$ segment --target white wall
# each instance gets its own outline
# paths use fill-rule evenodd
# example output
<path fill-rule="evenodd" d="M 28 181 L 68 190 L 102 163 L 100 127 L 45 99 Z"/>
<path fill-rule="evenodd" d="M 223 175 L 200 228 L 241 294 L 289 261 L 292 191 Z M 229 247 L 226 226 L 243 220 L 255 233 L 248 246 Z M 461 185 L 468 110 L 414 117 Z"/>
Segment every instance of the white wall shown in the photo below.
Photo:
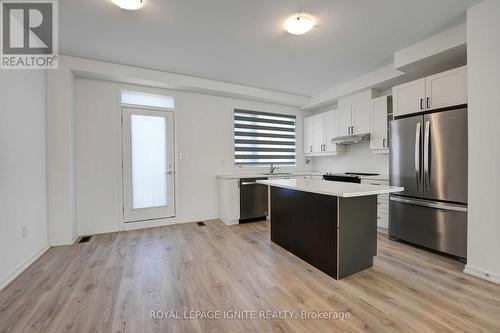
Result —
<path fill-rule="evenodd" d="M 48 71 L 47 76 L 47 131 L 48 209 L 49 232 L 51 245 L 65 245 L 72 244 L 76 234 L 75 205 L 74 189 L 75 185 L 74 170 L 74 79 L 72 71 L 61 69 Z"/>
<path fill-rule="evenodd" d="M 47 217 L 46 156 L 45 123 L 45 72 L 30 70 L 3 70 L 0 74 L 0 205 L 0 290 L 48 247 Z M 27 231 L 26 237 L 22 238 L 22 227 L 26 227 Z"/>
<path fill-rule="evenodd" d="M 346 146 L 346 153 L 336 156 L 312 157 L 312 169 L 319 172 L 332 172 L 339 173 L 352 171 L 357 172 L 378 173 L 382 175 L 389 175 L 389 154 L 374 154 L 369 148 L 369 143 L 364 143 L 360 144 L 354 144 Z"/>
<path fill-rule="evenodd" d="M 169 95 L 176 99 L 175 124 L 177 157 L 182 152 L 183 160 L 177 160 L 176 171 L 176 218 L 179 223 L 217 218 L 217 200 L 216 175 L 227 173 L 246 173 L 256 171 L 245 168 L 236 168 L 232 166 L 233 144 L 233 108 L 246 108 L 256 110 L 297 115 L 298 156 L 302 156 L 302 117 L 304 113 L 293 107 L 193 93 L 127 85 L 105 81 L 77 79 L 76 84 L 76 216 L 79 234 L 117 230 L 121 227 L 121 154 L 120 90 L 124 89 Z M 303 158 L 298 158 L 298 169 L 303 171 L 306 167 Z"/>
<path fill-rule="evenodd" d="M 499 212 L 500 196 L 499 192 L 500 186 L 500 138 L 498 134 L 498 128 L 500 121 L 500 2 L 496 0 L 488 0 L 471 8 L 468 12 L 467 18 L 468 68 L 469 124 L 469 190 L 468 237 L 468 264 L 465 272 L 485 277 L 500 283 L 500 223 Z"/>

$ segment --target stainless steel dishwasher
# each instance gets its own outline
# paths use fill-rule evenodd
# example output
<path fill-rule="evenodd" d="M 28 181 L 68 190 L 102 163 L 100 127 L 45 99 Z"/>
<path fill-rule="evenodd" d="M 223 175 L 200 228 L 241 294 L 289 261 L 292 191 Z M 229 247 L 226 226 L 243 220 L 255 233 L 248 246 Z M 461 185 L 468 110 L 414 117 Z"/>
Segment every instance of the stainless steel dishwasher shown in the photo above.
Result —
<path fill-rule="evenodd" d="M 242 223 L 265 219 L 268 214 L 268 188 L 266 185 L 258 184 L 256 180 L 265 180 L 269 178 L 248 178 L 240 179 L 239 188 L 240 186 L 240 223 Z"/>

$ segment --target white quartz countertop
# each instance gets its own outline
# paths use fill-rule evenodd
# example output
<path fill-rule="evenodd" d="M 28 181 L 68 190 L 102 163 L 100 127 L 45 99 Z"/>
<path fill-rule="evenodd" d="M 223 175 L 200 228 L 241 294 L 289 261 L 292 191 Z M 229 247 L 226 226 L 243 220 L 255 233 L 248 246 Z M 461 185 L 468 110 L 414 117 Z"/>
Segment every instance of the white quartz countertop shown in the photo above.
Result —
<path fill-rule="evenodd" d="M 403 191 L 405 189 L 401 187 L 379 185 L 375 185 L 351 183 L 330 181 L 326 181 L 317 179 L 271 179 L 267 180 L 259 180 L 257 183 L 278 187 L 291 189 L 306 192 L 342 197 L 355 197 L 394 193 Z"/>
<path fill-rule="evenodd" d="M 321 176 L 324 174 L 320 172 L 309 171 L 297 172 L 283 172 L 277 171 L 277 173 L 273 174 L 260 173 L 246 174 L 229 174 L 217 175 L 217 179 L 231 179 L 254 178 L 260 178 L 258 177 L 266 178 L 264 177 L 271 178 L 284 178 L 288 177 L 307 176 Z"/>
<path fill-rule="evenodd" d="M 389 181 L 389 175 L 378 175 L 374 176 L 360 176 L 361 179 L 376 180 Z"/>

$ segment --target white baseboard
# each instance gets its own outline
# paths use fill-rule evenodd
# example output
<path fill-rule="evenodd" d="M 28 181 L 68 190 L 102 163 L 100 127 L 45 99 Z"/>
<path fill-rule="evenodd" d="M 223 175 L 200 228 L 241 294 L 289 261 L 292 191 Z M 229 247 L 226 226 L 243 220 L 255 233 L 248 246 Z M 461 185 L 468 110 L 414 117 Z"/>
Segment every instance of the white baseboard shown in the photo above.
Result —
<path fill-rule="evenodd" d="M 50 243 L 51 246 L 62 246 L 73 245 L 78 237 L 78 234 L 75 234 L 72 239 L 62 240 L 51 240 Z"/>
<path fill-rule="evenodd" d="M 154 220 L 133 222 L 124 223 L 124 231 L 143 229 L 171 225 L 176 224 L 176 218 L 174 217 L 172 218 L 167 218 Z"/>
<path fill-rule="evenodd" d="M 228 225 L 234 225 L 239 224 L 239 220 L 238 219 L 234 220 L 230 220 L 219 218 L 217 218 L 225 224 Z"/>
<path fill-rule="evenodd" d="M 0 291 L 2 290 L 14 280 L 32 264 L 46 252 L 50 247 L 48 244 L 41 249 L 35 253 L 23 263 L 20 265 L 0 281 Z"/>
<path fill-rule="evenodd" d="M 463 272 L 470 275 L 498 284 L 500 284 L 500 274 L 491 273 L 481 269 L 468 265 L 466 265 L 464 270 Z"/>
<path fill-rule="evenodd" d="M 110 228 L 103 228 L 92 230 L 79 230 L 78 235 L 81 236 L 93 235 L 110 233 L 123 231 L 121 227 L 114 227 Z"/>

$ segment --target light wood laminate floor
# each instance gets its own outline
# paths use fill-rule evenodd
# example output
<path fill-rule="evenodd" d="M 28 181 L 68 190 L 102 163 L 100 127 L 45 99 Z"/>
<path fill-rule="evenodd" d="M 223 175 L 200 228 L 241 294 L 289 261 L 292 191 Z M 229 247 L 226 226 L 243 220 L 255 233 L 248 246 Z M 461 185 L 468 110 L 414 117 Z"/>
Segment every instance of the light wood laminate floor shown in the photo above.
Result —
<path fill-rule="evenodd" d="M 0 293 L 0 332 L 273 332 L 469 332 L 500 332 L 500 286 L 462 274 L 463 265 L 450 259 L 386 239 L 385 235 L 379 235 L 379 245 L 374 267 L 341 281 L 336 281 L 269 241 L 269 223 L 261 222 L 227 227 L 219 221 L 208 221 L 204 227 L 194 223 L 143 230 L 97 235 L 88 243 L 52 248 Z M 320 319 L 249 319 L 241 320 L 207 319 L 150 319 L 150 312 L 155 310 L 176 311 L 182 318 L 188 310 L 238 310 L 261 311 L 272 310 L 349 312 L 353 318 L 346 320 Z"/>

